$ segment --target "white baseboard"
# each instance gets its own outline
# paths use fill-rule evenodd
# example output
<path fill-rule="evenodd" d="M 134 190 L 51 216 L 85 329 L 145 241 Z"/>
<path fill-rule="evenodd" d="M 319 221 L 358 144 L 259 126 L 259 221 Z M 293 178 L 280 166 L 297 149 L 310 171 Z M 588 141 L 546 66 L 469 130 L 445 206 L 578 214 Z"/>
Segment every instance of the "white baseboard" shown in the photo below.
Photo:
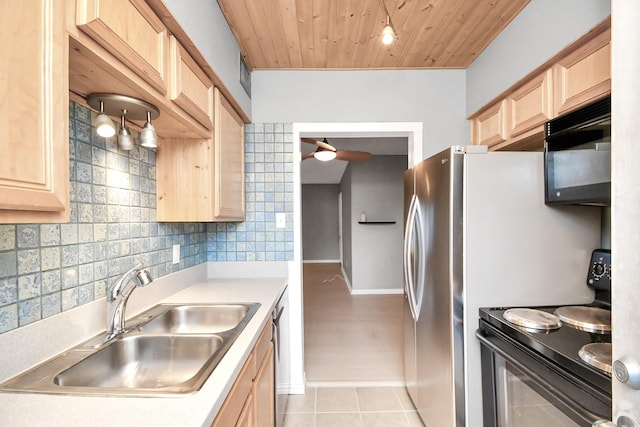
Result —
<path fill-rule="evenodd" d="M 303 260 L 303 263 L 340 263 L 340 260 L 338 259 L 334 259 L 336 260 Z"/>
<path fill-rule="evenodd" d="M 341 270 L 342 276 L 348 289 L 351 294 L 352 292 L 352 286 L 348 277 L 342 265 L 341 266 Z"/>
<path fill-rule="evenodd" d="M 403 289 L 350 289 L 352 295 L 396 295 L 403 294 Z"/>
<path fill-rule="evenodd" d="M 307 384 L 308 387 L 334 387 L 338 388 L 343 387 L 405 387 L 405 382 L 401 380 L 389 380 L 387 381 L 308 381 Z"/>

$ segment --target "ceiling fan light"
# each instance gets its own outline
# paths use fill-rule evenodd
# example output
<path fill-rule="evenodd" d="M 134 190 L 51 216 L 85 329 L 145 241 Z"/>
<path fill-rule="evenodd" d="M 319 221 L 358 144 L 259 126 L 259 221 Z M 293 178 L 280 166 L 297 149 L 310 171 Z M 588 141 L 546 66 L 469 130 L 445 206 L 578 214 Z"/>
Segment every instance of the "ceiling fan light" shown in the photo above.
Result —
<path fill-rule="evenodd" d="M 314 158 L 320 161 L 328 161 L 332 160 L 336 158 L 336 152 L 327 150 L 319 150 L 314 153 Z"/>
<path fill-rule="evenodd" d="M 384 28 L 382 32 L 382 43 L 386 45 L 390 45 L 393 41 L 395 37 L 395 33 L 391 25 L 387 24 Z"/>

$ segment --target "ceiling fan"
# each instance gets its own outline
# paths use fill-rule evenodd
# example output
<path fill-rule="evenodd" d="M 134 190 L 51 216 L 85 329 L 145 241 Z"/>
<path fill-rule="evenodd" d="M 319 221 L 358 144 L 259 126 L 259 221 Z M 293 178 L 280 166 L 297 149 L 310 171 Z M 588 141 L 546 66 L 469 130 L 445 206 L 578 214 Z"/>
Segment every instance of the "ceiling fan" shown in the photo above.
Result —
<path fill-rule="evenodd" d="M 301 137 L 301 141 L 307 143 L 317 146 L 317 149 L 313 152 L 307 154 L 302 157 L 302 161 L 313 157 L 321 161 L 328 161 L 334 159 L 348 161 L 365 161 L 371 159 L 372 154 L 367 152 L 361 151 L 339 150 L 328 143 L 326 137 L 322 141 L 312 138 Z"/>

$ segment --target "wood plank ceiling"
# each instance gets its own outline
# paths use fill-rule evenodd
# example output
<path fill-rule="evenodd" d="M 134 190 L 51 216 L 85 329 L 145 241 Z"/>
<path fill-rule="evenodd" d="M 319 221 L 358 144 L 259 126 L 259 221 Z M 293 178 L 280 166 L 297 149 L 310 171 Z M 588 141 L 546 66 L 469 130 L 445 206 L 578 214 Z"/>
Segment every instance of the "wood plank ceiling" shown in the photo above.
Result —
<path fill-rule="evenodd" d="M 381 34 L 386 22 L 386 16 L 381 0 L 217 0 L 233 32 L 247 63 L 251 69 L 419 69 L 432 68 L 466 68 L 531 0 L 384 0 L 397 36 L 394 42 L 389 46 L 381 44 Z"/>

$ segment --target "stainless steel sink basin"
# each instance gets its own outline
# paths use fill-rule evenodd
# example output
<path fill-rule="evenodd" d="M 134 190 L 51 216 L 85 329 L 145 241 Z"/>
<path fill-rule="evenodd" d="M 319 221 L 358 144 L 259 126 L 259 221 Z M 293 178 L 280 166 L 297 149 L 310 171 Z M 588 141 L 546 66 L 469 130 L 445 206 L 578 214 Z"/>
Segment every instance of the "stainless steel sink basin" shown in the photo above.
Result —
<path fill-rule="evenodd" d="M 205 334 L 218 333 L 230 330 L 236 327 L 245 317 L 252 307 L 245 304 L 224 304 L 222 305 L 182 305 L 170 307 L 163 313 L 138 327 L 139 331 L 145 333 L 182 333 Z"/>
<path fill-rule="evenodd" d="M 222 347 L 223 339 L 218 336 L 155 336 L 135 335 L 124 337 L 112 343 L 55 376 L 54 383 L 59 386 L 72 387 L 97 387 L 139 389 L 151 389 L 171 387 L 190 388 L 210 359 L 216 357 Z"/>
<path fill-rule="evenodd" d="M 1 384 L 0 391 L 102 395 L 167 395 L 193 393 L 199 390 L 258 309 L 261 304 L 158 304 L 128 322 L 125 333 L 106 343 L 102 334 L 43 363 Z"/>

